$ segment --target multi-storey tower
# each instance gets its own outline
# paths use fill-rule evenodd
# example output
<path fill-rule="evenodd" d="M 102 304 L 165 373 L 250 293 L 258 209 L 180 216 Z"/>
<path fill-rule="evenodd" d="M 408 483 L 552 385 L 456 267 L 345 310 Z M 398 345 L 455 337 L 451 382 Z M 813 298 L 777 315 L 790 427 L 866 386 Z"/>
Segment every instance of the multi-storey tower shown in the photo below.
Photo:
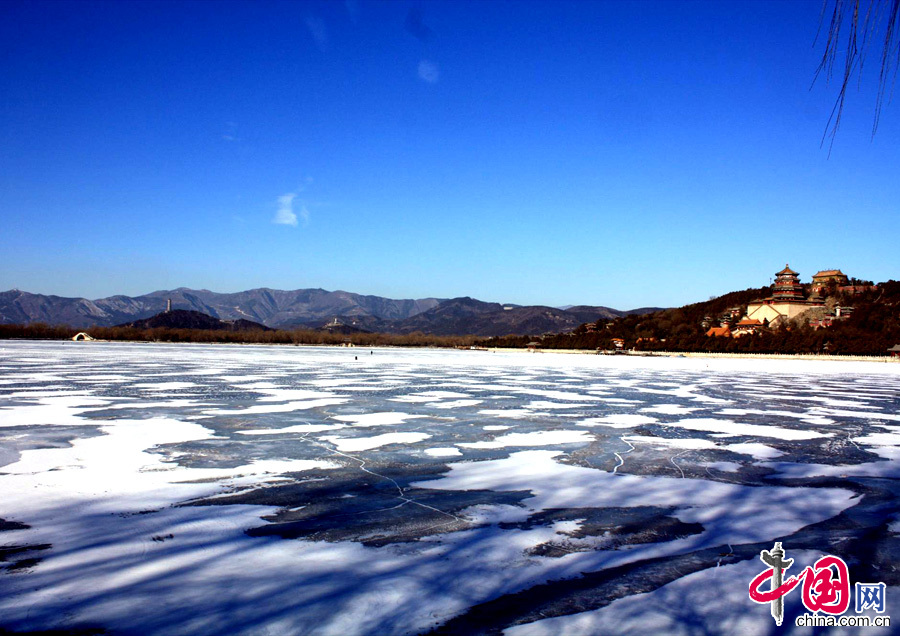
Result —
<path fill-rule="evenodd" d="M 804 300 L 804 296 L 803 287 L 799 281 L 799 276 L 798 272 L 791 270 L 787 264 L 785 268 L 776 274 L 776 278 L 773 291 L 773 298 L 777 301 L 800 301 Z"/>

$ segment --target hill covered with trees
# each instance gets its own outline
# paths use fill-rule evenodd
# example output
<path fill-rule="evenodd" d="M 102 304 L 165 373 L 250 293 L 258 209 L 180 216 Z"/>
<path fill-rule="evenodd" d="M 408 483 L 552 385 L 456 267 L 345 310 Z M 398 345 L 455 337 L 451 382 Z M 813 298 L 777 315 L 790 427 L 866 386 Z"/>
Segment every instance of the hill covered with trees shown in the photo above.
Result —
<path fill-rule="evenodd" d="M 625 348 L 640 351 L 783 353 L 812 353 L 886 355 L 886 350 L 900 341 L 900 282 L 892 280 L 858 293 L 834 291 L 825 301 L 829 306 L 852 307 L 852 314 L 828 327 L 813 329 L 803 317 L 777 329 L 761 329 L 759 333 L 740 337 L 715 337 L 707 335 L 711 317 L 713 326 L 718 326 L 718 318 L 733 308 L 739 308 L 740 316 L 744 315 L 748 303 L 771 295 L 771 287 L 765 287 L 734 292 L 703 302 L 641 315 L 629 315 L 614 320 L 583 324 L 570 333 L 542 337 L 536 341 L 545 349 L 615 349 L 614 339 L 623 339 Z M 524 347 L 535 338 L 509 336 L 485 341 L 485 346 Z"/>
<path fill-rule="evenodd" d="M 259 323 L 244 319 L 232 320 L 224 320 L 193 310 L 182 310 L 178 309 L 159 313 L 151 317 L 123 324 L 117 327 L 131 327 L 139 329 L 152 329 L 156 328 L 177 329 L 213 330 L 230 331 L 275 331 Z"/>

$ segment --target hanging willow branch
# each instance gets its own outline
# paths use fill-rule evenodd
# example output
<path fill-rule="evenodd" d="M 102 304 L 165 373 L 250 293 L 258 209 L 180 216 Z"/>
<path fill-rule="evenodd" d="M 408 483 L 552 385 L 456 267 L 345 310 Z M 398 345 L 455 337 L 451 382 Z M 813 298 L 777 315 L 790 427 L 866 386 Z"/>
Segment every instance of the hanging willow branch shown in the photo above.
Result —
<path fill-rule="evenodd" d="M 878 126 L 885 97 L 889 84 L 892 92 L 900 62 L 900 0 L 824 0 L 816 42 L 823 31 L 830 6 L 831 13 L 824 53 L 815 75 L 816 80 L 824 74 L 826 83 L 834 79 L 836 62 L 844 61 L 840 72 L 840 87 L 836 101 L 826 126 L 822 142 L 830 135 L 832 145 L 840 125 L 848 89 L 855 74 L 860 81 L 868 50 L 881 40 L 880 71 L 872 133 L 873 137 Z"/>

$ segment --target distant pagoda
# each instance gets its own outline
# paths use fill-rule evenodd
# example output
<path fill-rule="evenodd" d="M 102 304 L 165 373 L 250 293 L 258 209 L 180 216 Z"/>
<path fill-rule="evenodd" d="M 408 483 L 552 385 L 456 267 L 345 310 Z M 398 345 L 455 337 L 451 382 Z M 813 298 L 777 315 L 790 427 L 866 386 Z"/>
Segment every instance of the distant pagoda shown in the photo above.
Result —
<path fill-rule="evenodd" d="M 799 276 L 798 272 L 791 270 L 787 264 L 785 268 L 776 274 L 776 278 L 773 291 L 773 298 L 777 301 L 804 301 L 804 296 L 803 286 L 799 281 Z"/>

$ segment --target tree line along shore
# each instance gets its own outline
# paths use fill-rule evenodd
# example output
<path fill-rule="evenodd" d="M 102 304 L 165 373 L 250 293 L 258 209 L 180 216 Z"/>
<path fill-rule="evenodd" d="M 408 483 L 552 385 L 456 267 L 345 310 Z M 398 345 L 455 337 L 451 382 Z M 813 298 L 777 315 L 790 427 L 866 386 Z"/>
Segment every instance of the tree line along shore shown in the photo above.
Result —
<path fill-rule="evenodd" d="M 473 336 L 438 336 L 419 333 L 405 334 L 393 334 L 360 332 L 347 335 L 318 330 L 259 330 L 237 331 L 176 328 L 94 327 L 87 329 L 78 329 L 63 325 L 47 325 L 40 322 L 27 325 L 0 325 L 0 339 L 22 339 L 71 340 L 80 332 L 88 333 L 92 339 L 108 341 L 219 343 L 256 344 L 359 346 L 456 347 L 467 347 L 475 345 L 480 339 Z"/>

